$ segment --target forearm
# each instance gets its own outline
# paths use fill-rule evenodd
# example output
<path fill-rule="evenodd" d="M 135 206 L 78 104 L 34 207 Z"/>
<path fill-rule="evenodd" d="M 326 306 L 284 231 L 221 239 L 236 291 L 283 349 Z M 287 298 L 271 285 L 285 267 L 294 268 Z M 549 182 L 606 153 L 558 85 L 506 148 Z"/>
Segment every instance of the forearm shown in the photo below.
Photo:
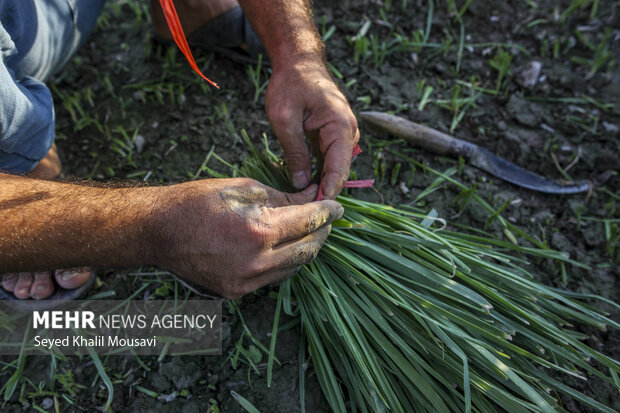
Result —
<path fill-rule="evenodd" d="M 240 4 L 253 27 L 260 37 L 270 57 L 274 70 L 278 70 L 283 66 L 293 64 L 297 61 L 311 60 L 322 64 L 324 56 L 323 44 L 317 31 L 313 21 L 311 9 L 308 0 L 240 0 Z"/>
<path fill-rule="evenodd" d="M 122 266 L 150 264 L 153 260 L 152 245 L 155 237 L 153 209 L 159 195 L 158 188 L 103 188 L 39 180 L 0 173 L 0 274 L 4 272 L 32 271 L 83 266 L 107 265 Z"/>

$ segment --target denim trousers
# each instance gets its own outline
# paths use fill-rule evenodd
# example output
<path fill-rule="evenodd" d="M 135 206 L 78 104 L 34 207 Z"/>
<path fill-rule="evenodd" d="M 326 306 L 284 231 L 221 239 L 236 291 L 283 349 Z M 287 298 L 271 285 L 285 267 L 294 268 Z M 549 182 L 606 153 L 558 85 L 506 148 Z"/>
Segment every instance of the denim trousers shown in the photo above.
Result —
<path fill-rule="evenodd" d="M 55 123 L 52 96 L 44 82 L 67 63 L 93 30 L 105 0 L 0 0 L 0 172 L 18 174 L 23 174 L 32 170 L 47 153 L 53 144 Z"/>

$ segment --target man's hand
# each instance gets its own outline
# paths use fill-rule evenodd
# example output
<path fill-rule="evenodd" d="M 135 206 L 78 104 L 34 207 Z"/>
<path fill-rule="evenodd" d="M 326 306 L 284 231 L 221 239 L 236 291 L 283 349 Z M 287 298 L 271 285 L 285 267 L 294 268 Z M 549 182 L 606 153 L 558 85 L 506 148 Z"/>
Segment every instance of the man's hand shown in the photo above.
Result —
<path fill-rule="evenodd" d="M 323 193 L 326 198 L 333 199 L 339 194 L 348 175 L 353 148 L 360 138 L 356 120 L 346 100 L 333 81 L 324 63 L 323 45 L 313 21 L 312 13 L 308 0 L 239 0 L 243 10 L 261 39 L 269 55 L 273 70 L 266 96 L 266 109 L 271 124 L 285 152 L 285 156 L 294 184 L 299 189 L 309 184 L 311 173 L 310 155 L 304 140 L 304 132 L 309 140 L 314 154 L 323 168 Z"/>
<path fill-rule="evenodd" d="M 315 258 L 331 229 L 331 223 L 342 215 L 343 207 L 334 201 L 311 202 L 316 196 L 318 187 L 314 185 L 302 192 L 293 194 L 282 193 L 251 179 L 240 178 L 198 181 L 169 187 L 163 223 L 164 249 L 157 254 L 162 258 L 156 263 L 169 269 L 178 275 L 201 285 L 227 298 L 238 298 L 263 286 L 289 277 Z"/>
<path fill-rule="evenodd" d="M 298 188 L 303 188 L 309 184 L 311 175 L 311 162 L 309 152 L 303 135 L 308 137 L 312 151 L 323 168 L 323 192 L 326 198 L 334 199 L 340 192 L 348 176 L 353 148 L 359 140 L 359 132 L 356 119 L 352 112 L 346 99 L 338 89 L 321 60 L 302 59 L 288 66 L 275 68 L 266 93 L 266 110 L 271 125 L 284 150 L 286 160 L 294 185 Z"/>
<path fill-rule="evenodd" d="M 319 189 L 314 185 L 299 193 L 288 194 L 277 191 L 250 179 L 218 179 L 197 181 L 163 187 L 100 188 L 0 174 L 0 273 L 47 271 L 57 268 L 105 265 L 122 267 L 156 265 L 164 267 L 187 279 L 229 298 L 237 298 L 262 286 L 285 278 L 295 273 L 300 266 L 311 261 L 315 257 L 330 231 L 332 222 L 342 214 L 343 208 L 334 201 L 311 202 Z"/>

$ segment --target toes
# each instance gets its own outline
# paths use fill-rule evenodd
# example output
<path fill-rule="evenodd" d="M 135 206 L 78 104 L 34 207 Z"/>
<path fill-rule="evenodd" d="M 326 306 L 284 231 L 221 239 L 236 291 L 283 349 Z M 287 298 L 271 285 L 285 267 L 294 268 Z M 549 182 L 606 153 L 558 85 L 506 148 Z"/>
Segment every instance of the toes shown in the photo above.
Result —
<path fill-rule="evenodd" d="M 31 286 L 33 282 L 33 273 L 19 273 L 17 282 L 14 288 L 13 292 L 16 297 L 20 299 L 25 299 L 30 298 L 30 292 Z"/>
<path fill-rule="evenodd" d="M 54 291 L 54 287 L 51 276 L 51 273 L 47 272 L 40 273 L 34 273 L 32 285 L 30 291 L 30 296 L 35 299 L 43 299 L 47 298 L 52 295 Z"/>
<path fill-rule="evenodd" d="M 9 292 L 13 292 L 18 279 L 18 274 L 16 273 L 8 273 L 10 274 L 5 274 L 2 276 L 2 280 L 3 280 L 0 285 L 1 285 L 3 289 Z"/>
<path fill-rule="evenodd" d="M 78 287 L 84 284 L 90 278 L 91 272 L 90 267 L 82 267 L 78 268 L 74 268 L 70 269 L 58 270 L 55 273 L 55 279 L 59 286 L 66 289 L 73 289 Z"/>
<path fill-rule="evenodd" d="M 44 299 L 49 297 L 54 293 L 55 287 L 52 278 L 52 274 L 48 272 L 42 272 L 38 273 L 12 273 L 2 275 L 2 280 L 0 284 L 6 291 L 12 292 L 19 299 L 26 299 L 31 297 L 35 299 Z M 91 270 L 89 267 L 82 267 L 55 271 L 54 276 L 57 284 L 61 287 L 67 289 L 74 289 L 84 284 L 90 278 Z"/>

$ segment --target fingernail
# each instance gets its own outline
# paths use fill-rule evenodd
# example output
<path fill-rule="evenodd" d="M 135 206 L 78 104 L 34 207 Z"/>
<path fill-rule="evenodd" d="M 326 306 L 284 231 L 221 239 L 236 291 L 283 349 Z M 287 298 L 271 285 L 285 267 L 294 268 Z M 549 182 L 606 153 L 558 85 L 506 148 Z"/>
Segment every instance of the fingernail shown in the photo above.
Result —
<path fill-rule="evenodd" d="M 339 207 L 334 208 L 330 211 L 329 222 L 330 224 L 334 221 L 341 218 L 344 212 L 344 208 L 340 205 L 337 206 Z M 334 201 L 330 201 L 334 203 L 336 202 Z"/>
<path fill-rule="evenodd" d="M 292 177 L 293 184 L 296 188 L 300 189 L 306 187 L 308 184 L 308 178 L 305 172 L 303 171 L 297 171 L 293 172 Z"/>
<path fill-rule="evenodd" d="M 342 205 L 341 204 L 337 210 L 337 217 L 334 219 L 340 219 L 338 218 L 342 217 L 343 213 L 344 213 L 344 209 Z"/>
<path fill-rule="evenodd" d="M 323 192 L 325 197 L 330 199 L 334 198 L 337 194 L 337 190 L 338 182 L 337 178 L 335 178 L 331 176 L 327 177 L 326 177 L 323 188 Z"/>

